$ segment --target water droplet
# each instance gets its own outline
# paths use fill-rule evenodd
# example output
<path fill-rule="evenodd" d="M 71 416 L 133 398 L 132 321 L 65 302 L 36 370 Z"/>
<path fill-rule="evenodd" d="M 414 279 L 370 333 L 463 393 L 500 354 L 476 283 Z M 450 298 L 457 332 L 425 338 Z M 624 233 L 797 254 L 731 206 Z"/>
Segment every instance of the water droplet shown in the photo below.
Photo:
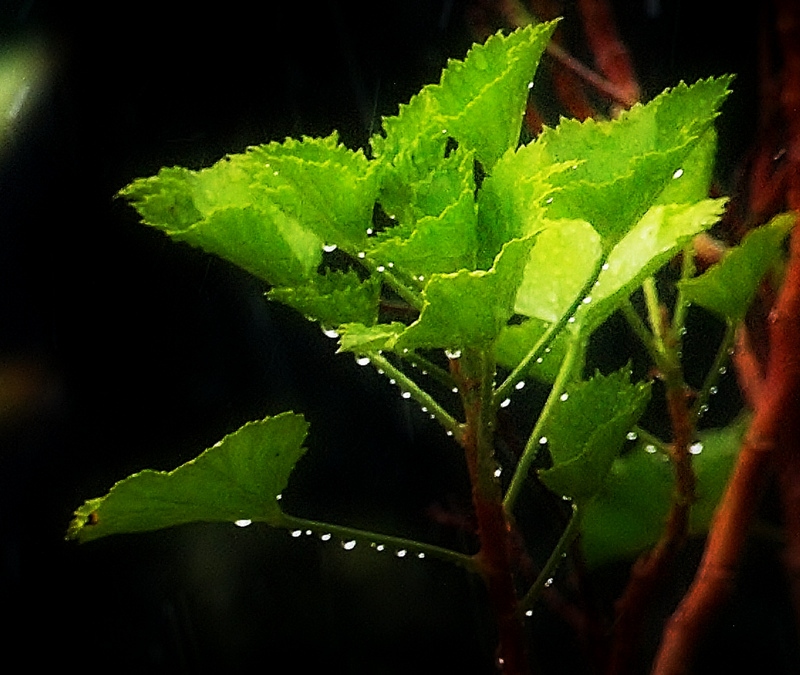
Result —
<path fill-rule="evenodd" d="M 331 539 L 332 535 L 329 533 L 325 533 L 320 536 L 320 540 L 323 541 L 328 541 Z"/>
<path fill-rule="evenodd" d="M 376 267 L 377 272 L 382 273 L 385 271 L 385 267 L 382 265 L 380 265 Z"/>
<path fill-rule="evenodd" d="M 648 453 L 652 454 L 656 453 L 657 449 L 653 444 L 647 444 L 645 447 L 645 451 Z"/>
<path fill-rule="evenodd" d="M 533 614 L 533 610 L 529 609 L 530 610 L 526 610 L 525 615 L 527 617 L 531 617 Z"/>
<path fill-rule="evenodd" d="M 573 316 L 568 319 L 568 323 L 575 323 L 576 320 L 577 319 Z"/>
<path fill-rule="evenodd" d="M 601 266 L 601 270 L 605 271 L 609 269 L 610 265 L 606 262 Z"/>
<path fill-rule="evenodd" d="M 389 382 L 391 385 L 395 385 L 396 384 L 396 380 L 394 378 L 390 378 L 389 381 Z"/>
<path fill-rule="evenodd" d="M 325 336 L 334 339 L 338 338 L 339 336 L 338 332 L 334 329 L 329 329 L 323 328 L 322 331 Z"/>
<path fill-rule="evenodd" d="M 542 357 L 538 357 L 536 360 L 536 363 L 540 364 L 543 363 L 543 359 Z"/>
<path fill-rule="evenodd" d="M 714 395 L 718 393 L 718 387 L 716 386 L 712 386 L 711 388 L 710 386 L 709 393 L 710 395 Z"/>
<path fill-rule="evenodd" d="M 419 275 L 418 277 L 418 281 L 423 282 L 424 282 L 425 278 L 424 275 Z"/>
<path fill-rule="evenodd" d="M 673 173 L 672 177 L 673 179 L 677 179 L 679 178 L 683 175 L 684 171 L 681 167 Z"/>
<path fill-rule="evenodd" d="M 570 167 L 572 170 L 576 170 L 578 168 L 578 164 L 575 164 Z"/>
<path fill-rule="evenodd" d="M 341 545 L 344 550 L 352 550 L 354 549 L 356 545 L 356 541 L 354 540 L 349 540 L 347 541 L 343 541 Z"/>
<path fill-rule="evenodd" d="M 500 477 L 502 473 L 502 469 L 501 468 L 497 468 L 494 472 L 494 476 L 495 478 L 499 478 Z"/>
<path fill-rule="evenodd" d="M 626 436 L 627 440 L 632 441 L 633 441 L 637 440 L 638 436 L 638 434 L 634 431 L 630 431 Z"/>
<path fill-rule="evenodd" d="M 573 501 L 572 500 L 572 498 L 566 495 L 563 495 L 562 497 L 562 501 L 569 502 Z"/>
<path fill-rule="evenodd" d="M 446 433 L 446 435 L 451 437 L 453 436 L 453 432 L 451 430 L 447 430 Z"/>
<path fill-rule="evenodd" d="M 357 357 L 355 360 L 358 366 L 365 366 L 370 364 L 370 358 L 365 356 L 361 357 Z"/>
<path fill-rule="evenodd" d="M 515 388 L 516 390 L 520 390 L 524 388 L 525 386 L 525 382 L 526 381 L 522 380 L 517 383 L 516 382 Z"/>
<path fill-rule="evenodd" d="M 417 558 L 419 559 L 423 559 L 425 558 L 425 554 L 424 552 L 420 552 L 417 554 Z"/>
<path fill-rule="evenodd" d="M 369 236 L 373 234 L 374 232 L 373 227 L 372 229 L 371 227 L 366 229 L 366 234 Z"/>
<path fill-rule="evenodd" d="M 360 259 L 364 259 L 366 255 L 364 251 L 360 251 L 359 253 L 358 251 L 357 257 Z"/>
<path fill-rule="evenodd" d="M 327 244 L 322 246 L 323 250 L 323 251 L 329 253 L 334 251 L 338 248 L 336 244 Z"/>
<path fill-rule="evenodd" d="M 239 527 L 245 527 L 249 526 L 252 522 L 252 520 L 248 519 L 240 519 L 235 521 L 234 520 L 234 524 Z"/>
<path fill-rule="evenodd" d="M 551 351 L 551 347 L 546 347 L 545 349 L 545 353 L 550 353 Z"/>
<path fill-rule="evenodd" d="M 698 411 L 698 415 L 701 416 L 705 414 L 708 411 L 709 407 L 707 404 L 701 405 Z"/>
<path fill-rule="evenodd" d="M 461 350 L 445 350 L 445 354 L 447 358 L 452 360 L 460 358 L 461 354 Z"/>
<path fill-rule="evenodd" d="M 385 545 L 381 544 L 376 544 L 375 547 L 376 551 L 381 552 L 383 552 L 385 549 Z"/>
<path fill-rule="evenodd" d="M 721 366 L 718 371 L 719 374 L 721 375 L 725 375 L 727 372 L 727 367 L 725 366 Z"/>
<path fill-rule="evenodd" d="M 447 134 L 447 130 L 446 129 L 442 129 L 441 132 L 443 134 Z"/>
<path fill-rule="evenodd" d="M 276 494 L 276 500 L 281 500 L 282 498 L 282 494 L 278 494 L 277 496 Z"/>
<path fill-rule="evenodd" d="M 451 393 L 458 393 L 458 387 L 453 387 L 451 391 L 453 392 Z"/>
<path fill-rule="evenodd" d="M 695 455 L 699 455 L 703 450 L 703 444 L 700 442 L 695 442 L 690 446 L 689 451 L 691 454 Z"/>
<path fill-rule="evenodd" d="M 273 176 L 277 176 L 279 175 L 279 171 L 275 170 L 274 172 L 273 170 Z"/>
<path fill-rule="evenodd" d="M 533 81 L 530 81 L 528 84 L 528 88 L 529 90 L 533 88 L 534 84 Z"/>
<path fill-rule="evenodd" d="M 565 392 L 561 394 L 559 398 L 561 402 L 567 401 L 569 397 L 569 393 Z"/>
<path fill-rule="evenodd" d="M 388 267 L 392 268 L 394 267 L 394 263 L 392 262 L 388 262 Z"/>
<path fill-rule="evenodd" d="M 550 204 L 552 203 L 554 198 L 552 197 L 548 197 L 545 202 L 546 204 Z"/>
<path fill-rule="evenodd" d="M 302 534 L 302 530 L 301 530 L 297 529 L 299 530 L 294 530 L 290 533 L 293 538 L 297 538 L 301 536 Z"/>
<path fill-rule="evenodd" d="M 401 397 L 404 399 L 410 399 L 411 397 L 411 393 L 408 391 L 405 391 L 401 392 Z"/>
<path fill-rule="evenodd" d="M 421 409 L 421 411 L 426 413 L 428 412 L 428 408 L 426 406 L 422 406 Z"/>
<path fill-rule="evenodd" d="M 591 303 L 592 299 L 591 296 L 587 296 L 583 298 L 583 304 L 587 304 Z"/>
<path fill-rule="evenodd" d="M 539 444 L 542 445 L 543 445 L 547 444 L 548 440 L 546 436 L 542 436 L 539 440 Z"/>
<path fill-rule="evenodd" d="M 395 214 L 391 214 L 390 216 L 389 214 L 389 219 L 392 220 L 396 220 L 396 216 Z"/>
<path fill-rule="evenodd" d="M 551 577 L 547 579 L 544 584 L 544 587 L 547 588 L 551 587 L 554 582 L 554 579 L 555 578 Z"/>
<path fill-rule="evenodd" d="M 506 398 L 500 403 L 500 407 L 503 408 L 509 407 L 511 400 L 510 398 Z"/>
<path fill-rule="evenodd" d="M 396 555 L 398 558 L 402 558 L 406 556 L 407 554 L 407 550 L 405 549 L 401 549 L 396 552 Z"/>
<path fill-rule="evenodd" d="M 305 532 L 306 536 L 311 536 L 313 533 L 313 531 L 309 529 L 308 528 Z"/>

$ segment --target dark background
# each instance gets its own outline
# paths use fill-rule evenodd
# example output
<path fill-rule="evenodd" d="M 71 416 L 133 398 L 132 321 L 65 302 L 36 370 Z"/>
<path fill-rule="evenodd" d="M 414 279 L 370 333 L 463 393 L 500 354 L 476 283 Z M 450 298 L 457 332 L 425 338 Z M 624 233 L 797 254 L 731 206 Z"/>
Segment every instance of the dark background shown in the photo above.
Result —
<path fill-rule="evenodd" d="M 491 672 L 491 624 L 482 611 L 481 590 L 460 572 L 433 561 L 396 560 L 358 547 L 353 551 L 257 526 L 199 525 L 77 546 L 62 539 L 73 510 L 87 498 L 103 495 L 115 481 L 141 468 L 171 469 L 251 419 L 293 408 L 311 421 L 310 451 L 284 497 L 290 512 L 461 547 L 460 534 L 429 517 L 432 506 L 458 513 L 467 509 L 468 491 L 456 449 L 376 373 L 334 353 L 334 343 L 286 309 L 265 303 L 262 284 L 228 265 L 146 229 L 113 194 L 133 179 L 174 163 L 197 169 L 249 145 L 296 135 L 325 135 L 336 128 L 350 147 L 363 145 L 385 115 L 438 75 L 448 57 L 462 58 L 474 36 L 464 0 L 274 3 L 145 2 L 104 4 L 88 10 L 80 2 L 4 2 L 0 14 L 2 45 L 33 38 L 45 44 L 51 66 L 43 88 L 0 160 L 0 387 L 6 387 L 0 432 L 0 603 L 11 626 L 0 636 L 5 664 L 72 661 L 85 672 L 170 673 L 309 671 L 335 667 L 346 673 Z M 649 98 L 675 82 L 731 72 L 740 74 L 721 127 L 723 184 L 755 132 L 755 25 L 753 17 L 722 2 L 690 4 L 651 1 L 618 3 L 618 20 Z M 794 656 L 780 585 L 745 586 L 743 605 L 725 620 L 724 645 L 732 661 L 757 651 L 765 672 L 789 672 Z M 536 637 L 549 672 L 576 672 L 580 661 L 557 621 L 545 616 Z"/>

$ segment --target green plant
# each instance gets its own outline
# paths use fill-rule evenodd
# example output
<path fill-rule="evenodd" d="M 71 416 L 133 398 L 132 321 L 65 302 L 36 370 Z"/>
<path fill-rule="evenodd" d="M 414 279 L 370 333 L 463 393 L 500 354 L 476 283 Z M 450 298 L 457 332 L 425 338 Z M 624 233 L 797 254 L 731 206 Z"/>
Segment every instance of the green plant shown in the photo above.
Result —
<path fill-rule="evenodd" d="M 521 121 L 535 69 L 556 24 L 527 27 L 472 48 L 464 61 L 450 61 L 439 84 L 426 87 L 371 139 L 371 153 L 348 150 L 333 135 L 257 146 L 200 171 L 169 167 L 120 191 L 148 224 L 241 266 L 270 285 L 268 298 L 294 308 L 339 340 L 339 348 L 388 376 L 404 397 L 415 401 L 462 447 L 469 474 L 480 546 L 473 554 L 285 513 L 279 499 L 303 453 L 308 423 L 293 411 L 247 424 L 173 472 L 142 471 L 119 482 L 105 495 L 78 508 L 67 536 L 82 542 L 117 533 L 152 530 L 194 521 L 263 522 L 271 526 L 341 538 L 347 548 L 363 542 L 450 561 L 483 578 L 497 626 L 498 662 L 506 673 L 528 672 L 524 621 L 573 543 L 590 568 L 653 548 L 646 561 L 654 568 L 641 578 L 653 579 L 690 533 L 704 532 L 724 486 L 748 420 L 745 416 L 723 429 L 698 430 L 699 422 L 726 366 L 735 333 L 761 280 L 780 259 L 792 218 L 783 216 L 753 233 L 715 265 L 699 270 L 694 243 L 721 217 L 725 199 L 707 199 L 715 149 L 714 119 L 728 92 L 729 77 L 680 85 L 610 121 L 565 121 L 520 146 Z M 566 502 L 571 515 L 562 536 L 534 579 L 523 572 L 525 533 L 517 527 L 516 510 L 522 493 L 540 483 Z M 531 377 L 549 385 L 549 395 L 535 420 L 521 420 L 528 440 L 514 466 L 504 466 L 495 453 L 499 411 Z M 589 371 L 586 356 L 591 339 L 614 316 L 624 316 L 650 358 L 609 372 Z M 681 351 L 690 311 L 706 312 L 724 328 L 715 355 L 694 387 L 685 377 Z M 638 423 L 644 414 L 670 422 L 668 441 Z M 630 611 L 618 631 L 629 639 L 637 613 Z M 642 591 L 634 576 L 631 592 Z"/>

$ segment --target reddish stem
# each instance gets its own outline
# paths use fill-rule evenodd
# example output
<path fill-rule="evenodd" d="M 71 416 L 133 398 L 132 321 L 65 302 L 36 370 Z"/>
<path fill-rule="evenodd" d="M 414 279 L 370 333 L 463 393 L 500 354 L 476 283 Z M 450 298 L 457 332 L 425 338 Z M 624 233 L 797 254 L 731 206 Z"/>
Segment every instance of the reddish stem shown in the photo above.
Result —
<path fill-rule="evenodd" d="M 702 561 L 690 589 L 667 624 L 653 670 L 654 675 L 679 675 L 688 672 L 689 665 L 706 628 L 720 606 L 732 593 L 736 570 L 759 499 L 774 450 L 793 412 L 800 390 L 800 229 L 795 228 L 791 238 L 790 257 L 785 281 L 769 320 L 770 351 L 764 384 L 759 390 L 761 395 L 756 402 L 755 413 L 732 476 L 714 517 Z"/>
<path fill-rule="evenodd" d="M 529 675 L 524 627 L 520 615 L 511 564 L 513 543 L 512 530 L 503 506 L 501 488 L 494 477 L 493 454 L 491 447 L 491 432 L 487 427 L 487 411 L 483 407 L 492 403 L 485 395 L 485 373 L 472 372 L 475 364 L 470 363 L 465 369 L 464 362 L 473 360 L 465 353 L 461 359 L 451 360 L 451 371 L 461 393 L 465 417 L 465 424 L 459 441 L 464 450 L 472 489 L 472 497 L 481 548 L 475 558 L 487 589 L 490 606 L 497 623 L 498 637 L 497 665 L 500 671 L 509 675 Z"/>

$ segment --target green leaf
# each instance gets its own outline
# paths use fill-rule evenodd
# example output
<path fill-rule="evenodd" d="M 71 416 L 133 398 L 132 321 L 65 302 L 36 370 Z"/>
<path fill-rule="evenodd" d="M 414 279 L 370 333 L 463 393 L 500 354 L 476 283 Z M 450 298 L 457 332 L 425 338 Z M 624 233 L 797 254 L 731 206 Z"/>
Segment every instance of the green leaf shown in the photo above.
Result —
<path fill-rule="evenodd" d="M 309 278 L 320 264 L 323 244 L 336 244 L 353 252 L 365 244 L 377 190 L 377 181 L 363 152 L 353 152 L 338 144 L 337 135 L 321 139 L 288 140 L 283 144 L 274 143 L 249 149 L 246 153 L 230 156 L 201 171 L 172 168 L 164 169 L 155 177 L 136 180 L 119 193 L 130 201 L 147 224 L 161 229 L 176 240 L 183 241 L 229 260 L 274 285 L 294 286 Z"/>
<path fill-rule="evenodd" d="M 440 83 L 424 87 L 407 105 L 401 106 L 398 116 L 383 119 L 384 136 L 374 136 L 371 142 L 375 156 L 389 162 L 398 169 L 402 184 L 428 174 L 431 166 L 440 160 L 448 137 L 454 138 L 459 144 L 474 152 L 487 171 L 507 149 L 517 146 L 529 86 L 539 61 L 557 22 L 527 26 L 508 35 L 494 34 L 482 45 L 474 45 L 463 61 L 450 60 L 442 75 Z"/>
<path fill-rule="evenodd" d="M 597 494 L 622 447 L 627 433 L 643 413 L 650 396 L 650 385 L 646 383 L 631 384 L 630 379 L 631 369 L 627 368 L 607 376 L 598 373 L 590 380 L 568 387 L 547 418 L 542 428 L 554 467 L 539 471 L 539 478 L 547 487 L 558 494 L 573 499 L 581 506 Z"/>
<path fill-rule="evenodd" d="M 554 221 L 539 233 L 526 265 L 524 275 L 515 302 L 515 311 L 520 314 L 553 323 L 561 319 L 590 280 L 596 269 L 602 253 L 600 238 L 592 226 L 584 221 L 564 221 Z"/>
<path fill-rule="evenodd" d="M 371 325 L 377 321 L 380 296 L 380 280 L 373 277 L 362 282 L 355 272 L 330 271 L 324 275 L 316 275 L 305 285 L 294 288 L 281 287 L 270 290 L 266 297 L 292 307 L 310 319 L 328 327 L 336 327 L 342 324 L 356 322 Z"/>
<path fill-rule="evenodd" d="M 519 324 L 506 326 L 501 332 L 494 346 L 495 357 L 498 364 L 509 370 L 514 370 L 536 344 L 549 327 L 548 323 L 532 318 L 526 320 Z M 546 383 L 554 383 L 562 362 L 566 355 L 570 333 L 561 330 L 556 336 L 544 353 L 539 359 L 531 363 L 526 374 Z"/>
<path fill-rule="evenodd" d="M 667 262 L 695 235 L 707 229 L 717 221 L 724 208 L 725 199 L 716 199 L 685 205 L 657 205 L 648 210 L 638 223 L 611 251 L 591 293 L 576 313 L 576 327 L 583 330 L 592 331 L 614 312 L 646 278 L 650 276 Z"/>
<path fill-rule="evenodd" d="M 77 509 L 66 537 L 84 542 L 113 534 L 147 531 L 198 521 L 215 521 L 232 522 L 245 519 L 280 525 L 282 515 L 278 501 L 296 463 L 305 452 L 303 445 L 308 426 L 302 416 L 291 413 L 283 414 L 246 424 L 194 459 L 170 472 L 144 470 L 117 483 L 104 497 L 89 500 Z"/>
<path fill-rule="evenodd" d="M 396 349 L 436 348 L 455 349 L 470 346 L 486 348 L 494 341 L 513 313 L 514 302 L 522 277 L 524 266 L 536 237 L 509 241 L 498 255 L 494 265 L 489 271 L 461 271 L 453 273 L 433 275 L 423 291 L 423 307 L 419 318 L 404 331 L 397 341 Z"/>
<path fill-rule="evenodd" d="M 459 149 L 442 162 L 442 167 L 417 187 L 414 203 L 413 228 L 406 225 L 387 230 L 374 247 L 367 251 L 367 257 L 376 262 L 385 264 L 391 262 L 415 279 L 426 278 L 435 273 L 453 272 L 462 269 L 474 270 L 476 262 L 476 209 L 474 199 L 473 153 Z"/>
<path fill-rule="evenodd" d="M 692 184 L 691 200 L 706 196 L 697 189 L 709 177 L 708 154 L 708 134 L 718 109 L 728 92 L 729 76 L 699 82 L 691 86 L 683 84 L 662 94 L 646 105 L 637 105 L 614 120 L 600 122 L 590 119 L 583 122 L 564 120 L 556 129 L 547 129 L 522 153 L 532 155 L 526 162 L 532 174 L 540 167 L 572 162 L 572 170 L 555 174 L 551 178 L 552 185 L 559 190 L 548 205 L 547 217 L 587 220 L 600 233 L 607 251 L 626 234 L 673 180 Z M 697 161 L 699 166 L 684 165 L 690 159 Z M 704 150 L 693 154 L 696 148 L 705 144 Z"/>
<path fill-rule="evenodd" d="M 714 265 L 699 277 L 679 282 L 679 287 L 687 301 L 701 306 L 726 320 L 742 321 L 762 279 L 771 267 L 780 259 L 783 241 L 795 222 L 795 214 L 784 214 L 776 217 L 768 224 L 748 233 L 741 245 L 729 251 L 722 261 Z"/>
<path fill-rule="evenodd" d="M 340 327 L 340 352 L 353 352 L 357 354 L 363 354 L 385 350 L 390 351 L 394 349 L 398 338 L 407 327 L 398 321 L 387 324 L 383 323 L 368 327 L 360 323 L 347 324 Z"/>
<path fill-rule="evenodd" d="M 640 441 L 629 452 L 614 461 L 609 477 L 595 499 L 583 508 L 581 544 L 587 564 L 594 567 L 619 559 L 632 557 L 656 543 L 662 533 L 674 490 L 674 472 L 668 458 L 653 446 Z M 696 489 L 698 500 L 693 506 L 690 517 L 690 534 L 701 535 L 707 531 L 714 511 L 724 490 L 749 421 L 745 415 L 726 428 L 701 431 L 694 449 L 700 453 L 693 456 L 692 461 L 697 480 Z"/>

